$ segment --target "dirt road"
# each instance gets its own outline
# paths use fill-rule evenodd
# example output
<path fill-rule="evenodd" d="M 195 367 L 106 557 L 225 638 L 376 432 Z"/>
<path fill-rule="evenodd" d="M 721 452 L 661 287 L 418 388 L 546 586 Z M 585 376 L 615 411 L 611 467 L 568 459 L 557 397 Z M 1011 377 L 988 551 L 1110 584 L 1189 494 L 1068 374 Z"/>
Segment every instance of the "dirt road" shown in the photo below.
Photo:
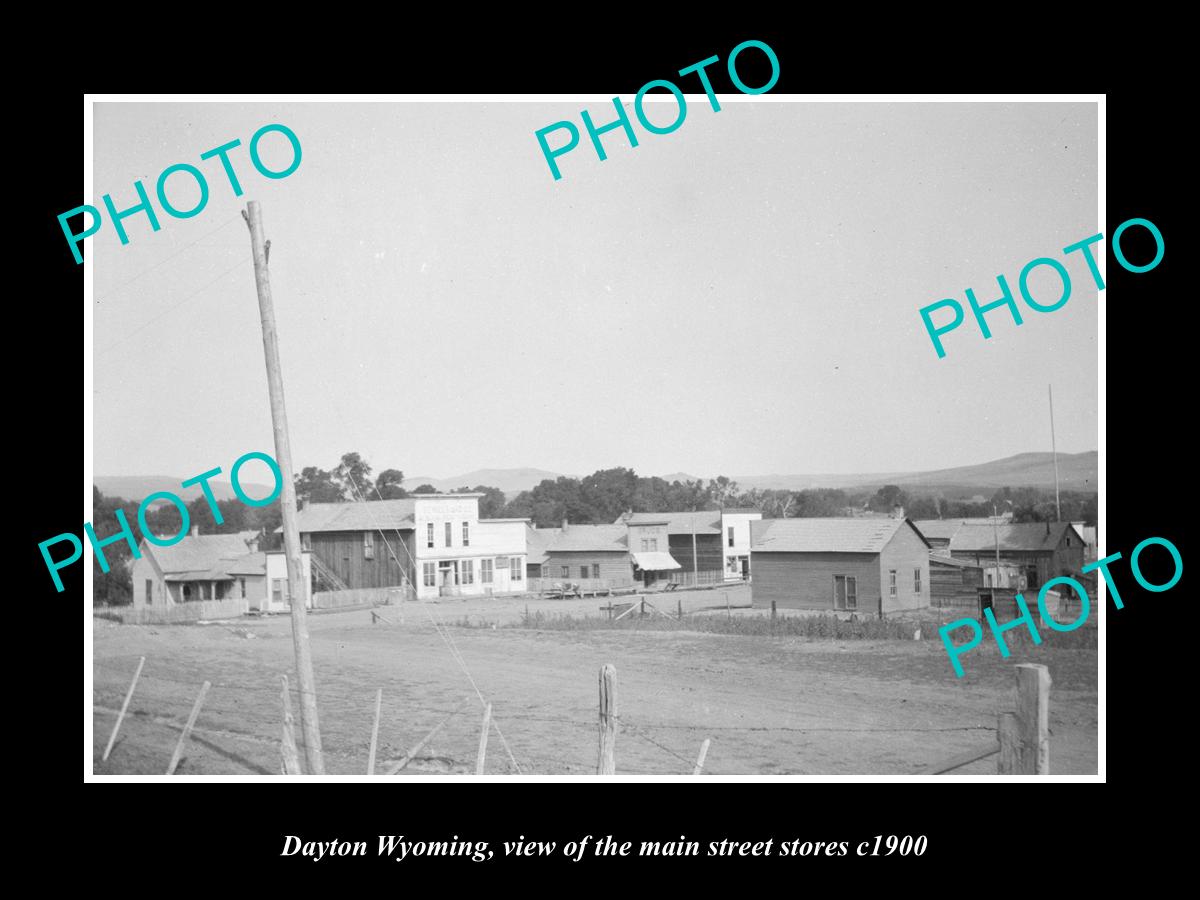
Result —
<path fill-rule="evenodd" d="M 993 649 L 973 651 L 967 678 L 955 679 L 939 643 L 923 641 L 834 641 L 657 631 L 536 631 L 503 624 L 521 618 L 524 602 L 491 603 L 481 612 L 459 601 L 435 608 L 440 622 L 489 615 L 497 627 L 435 627 L 415 604 L 379 610 L 394 622 L 372 624 L 369 610 L 312 616 L 310 621 L 326 766 L 330 774 L 364 774 L 376 687 L 384 689 L 378 769 L 399 758 L 463 698 L 474 695 L 470 678 L 491 702 L 503 739 L 491 734 L 488 773 L 583 774 L 595 772 L 598 671 L 607 662 L 617 667 L 619 704 L 618 773 L 687 774 L 705 737 L 712 740 L 705 769 L 712 774 L 903 774 L 994 739 L 996 714 L 1013 708 L 1013 663 L 1045 662 L 1051 670 L 1051 771 L 1057 774 L 1095 774 L 1097 766 L 1096 652 L 1043 646 L 1005 661 Z M 291 623 L 285 618 L 199 626 L 128 626 L 95 619 L 94 752 L 97 773 L 162 774 L 202 680 L 213 682 L 179 774 L 274 774 L 279 771 L 280 674 L 291 674 Z M 466 771 L 474 762 L 481 710 L 477 699 L 409 766 L 413 773 Z M 99 759 L 140 655 L 148 659 L 119 739 L 108 762 Z M 995 773 L 994 756 L 959 772 Z M 568 601 L 593 614 L 604 600 Z"/>

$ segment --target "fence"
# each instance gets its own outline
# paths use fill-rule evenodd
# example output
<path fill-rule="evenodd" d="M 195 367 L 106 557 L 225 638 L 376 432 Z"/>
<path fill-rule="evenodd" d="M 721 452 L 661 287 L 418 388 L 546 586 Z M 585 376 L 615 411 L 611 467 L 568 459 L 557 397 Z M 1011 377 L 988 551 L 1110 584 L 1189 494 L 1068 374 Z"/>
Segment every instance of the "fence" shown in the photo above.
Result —
<path fill-rule="evenodd" d="M 950 758 L 928 767 L 921 774 L 934 775 L 943 774 L 994 755 L 998 754 L 997 771 L 999 775 L 1049 775 L 1049 691 L 1051 680 L 1046 666 L 1035 664 L 1021 664 L 1016 666 L 1017 710 L 998 714 L 997 741 Z"/>
<path fill-rule="evenodd" d="M 249 605 L 246 599 L 226 599 L 224 600 L 196 601 L 176 604 L 169 606 L 125 607 L 111 608 L 101 611 L 107 618 L 120 620 L 123 624 L 174 624 L 216 619 L 233 618 L 244 615 L 248 612 Z"/>
<path fill-rule="evenodd" d="M 312 596 L 312 605 L 314 609 L 332 609 L 356 606 L 375 605 L 392 605 L 414 597 L 411 588 L 400 586 L 354 589 L 314 592 Z"/>
<path fill-rule="evenodd" d="M 715 570 L 711 569 L 698 571 L 682 570 L 672 571 L 669 575 L 669 581 L 683 587 L 699 587 L 733 585 L 743 582 L 742 575 L 729 575 L 723 570 Z"/>

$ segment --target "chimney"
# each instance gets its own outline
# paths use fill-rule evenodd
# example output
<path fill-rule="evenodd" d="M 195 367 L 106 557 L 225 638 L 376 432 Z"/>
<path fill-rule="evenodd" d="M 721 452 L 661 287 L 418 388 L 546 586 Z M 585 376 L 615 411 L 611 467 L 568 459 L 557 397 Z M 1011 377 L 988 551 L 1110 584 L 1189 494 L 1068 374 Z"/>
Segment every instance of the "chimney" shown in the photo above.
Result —
<path fill-rule="evenodd" d="M 1046 524 L 1046 537 L 1050 536 L 1051 531 L 1050 524 L 1049 520 L 1047 520 L 1045 524 Z"/>
<path fill-rule="evenodd" d="M 257 553 L 259 549 L 261 534 L 256 532 L 245 541 L 249 553 Z"/>
<path fill-rule="evenodd" d="M 298 511 L 303 511 L 308 504 L 308 500 L 306 496 L 305 498 L 299 498 L 297 503 Z"/>
<path fill-rule="evenodd" d="M 905 516 L 904 506 L 898 504 L 893 507 L 892 512 L 892 517 L 898 519 L 903 519 Z"/>
<path fill-rule="evenodd" d="M 191 525 L 190 535 L 194 537 L 199 536 L 200 531 L 198 525 Z"/>
<path fill-rule="evenodd" d="M 565 515 L 562 521 L 562 531 L 567 531 L 569 526 L 568 519 Z"/>

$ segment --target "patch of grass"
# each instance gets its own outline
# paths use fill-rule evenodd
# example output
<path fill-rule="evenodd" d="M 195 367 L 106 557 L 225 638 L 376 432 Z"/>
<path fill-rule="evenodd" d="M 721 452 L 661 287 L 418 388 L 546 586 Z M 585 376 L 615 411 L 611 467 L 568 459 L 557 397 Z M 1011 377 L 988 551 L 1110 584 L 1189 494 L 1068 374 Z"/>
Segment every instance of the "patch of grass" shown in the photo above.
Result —
<path fill-rule="evenodd" d="M 634 612 L 619 620 L 611 620 L 606 616 L 592 616 L 538 611 L 523 614 L 519 621 L 507 623 L 500 627 L 556 631 L 681 631 L 765 637 L 800 637 L 818 640 L 915 640 L 941 642 L 939 628 L 949 619 L 966 618 L 953 611 L 926 610 L 899 617 L 880 619 L 871 615 L 849 619 L 833 615 L 781 616 L 773 620 L 769 614 L 728 616 L 717 614 L 686 615 L 680 620 L 659 615 L 640 617 Z M 1043 642 L 1051 639 L 1056 647 L 1094 649 L 1097 645 L 1097 628 L 1086 625 L 1070 632 L 1053 632 L 1045 628 L 1039 629 Z M 1011 651 L 1032 648 L 1034 643 L 1028 629 L 1023 626 L 1002 633 Z M 469 628 L 495 628 L 492 622 L 461 617 L 454 625 Z M 965 643 L 972 634 L 966 626 L 949 634 L 955 644 Z M 986 623 L 981 623 L 986 643 L 992 643 Z"/>

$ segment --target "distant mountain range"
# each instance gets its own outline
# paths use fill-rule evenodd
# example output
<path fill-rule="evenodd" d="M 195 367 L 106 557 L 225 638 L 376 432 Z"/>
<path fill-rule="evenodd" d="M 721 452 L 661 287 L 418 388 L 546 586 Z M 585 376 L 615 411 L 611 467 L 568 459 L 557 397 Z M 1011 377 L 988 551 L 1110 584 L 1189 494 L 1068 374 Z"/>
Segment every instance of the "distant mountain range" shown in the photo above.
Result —
<path fill-rule="evenodd" d="M 203 496 L 200 486 L 180 487 L 184 478 L 168 476 L 94 476 L 93 483 L 105 496 L 116 497 L 136 502 L 155 492 L 166 491 L 176 494 L 188 502 Z M 212 479 L 209 484 L 217 500 L 235 499 L 231 482 Z M 251 497 L 260 498 L 269 496 L 272 486 L 240 481 L 242 489 Z"/>
<path fill-rule="evenodd" d="M 481 469 L 448 478 L 437 478 L 429 476 L 415 476 L 404 479 L 403 486 L 408 491 L 424 484 L 428 484 L 439 490 L 448 492 L 463 487 L 487 486 L 498 488 L 507 494 L 513 494 L 530 489 L 546 479 L 554 480 L 562 476 L 558 473 L 534 468 L 516 468 L 512 469 Z"/>
<path fill-rule="evenodd" d="M 828 474 L 786 474 L 730 476 L 743 488 L 798 490 L 817 488 L 875 489 L 885 484 L 896 484 L 914 493 L 937 492 L 951 498 L 991 492 L 1002 487 L 1028 487 L 1052 489 L 1054 485 L 1053 454 L 1045 452 L 1021 454 L 980 464 L 932 471 L 838 475 Z M 557 479 L 561 473 L 533 468 L 481 469 L 448 478 L 415 476 L 405 480 L 404 487 L 409 490 L 428 483 L 440 491 L 481 485 L 496 487 L 510 496 L 533 487 L 545 479 Z M 171 491 L 190 501 L 202 495 L 198 488 L 180 489 L 181 478 L 166 476 L 96 476 L 93 483 L 106 495 L 137 501 L 155 491 Z M 1091 451 L 1077 454 L 1060 454 L 1058 459 L 1060 487 L 1064 490 L 1095 492 L 1098 488 L 1098 452 Z M 213 480 L 210 484 L 217 499 L 230 499 L 234 496 L 230 482 Z M 267 496 L 269 486 L 245 484 L 244 489 L 253 497 Z M 694 476 L 682 472 L 661 476 L 670 482 L 701 480 Z"/>
<path fill-rule="evenodd" d="M 1034 451 L 980 464 L 932 471 L 880 473 L 851 475 L 789 475 L 733 476 L 740 486 L 796 490 L 818 488 L 876 488 L 885 484 L 895 484 L 911 491 L 936 491 L 950 496 L 966 493 L 990 492 L 1003 487 L 1029 487 L 1050 489 L 1054 487 L 1053 453 Z M 1075 454 L 1059 454 L 1058 461 L 1060 488 L 1064 490 L 1085 491 L 1098 491 L 1098 454 L 1096 450 Z"/>

